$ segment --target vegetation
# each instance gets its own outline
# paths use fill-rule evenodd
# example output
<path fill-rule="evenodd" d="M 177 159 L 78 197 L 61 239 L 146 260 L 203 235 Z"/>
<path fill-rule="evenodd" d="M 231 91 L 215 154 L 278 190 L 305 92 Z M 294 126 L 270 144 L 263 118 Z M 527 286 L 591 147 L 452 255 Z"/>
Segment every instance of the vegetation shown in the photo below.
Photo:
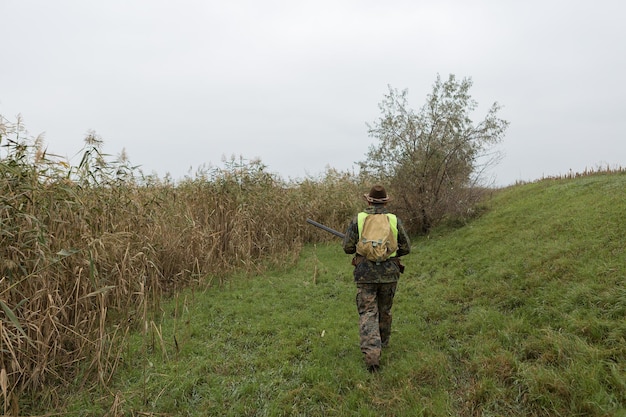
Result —
<path fill-rule="evenodd" d="M 0 116 L 0 411 L 6 415 L 338 415 L 583 415 L 600 416 L 625 414 L 626 380 L 623 318 L 626 310 L 622 261 L 625 170 L 592 171 L 499 190 L 482 189 L 480 205 L 458 213 L 447 211 L 440 226 L 429 225 L 430 234 L 416 236 L 397 297 L 392 345 L 384 354 L 382 374 L 371 375 L 364 370 L 358 347 L 353 287 L 349 262 L 332 236 L 307 225 L 303 220 L 310 217 L 340 231 L 363 205 L 362 197 L 374 178 L 329 170 L 322 176 L 288 183 L 269 173 L 260 161 L 226 160 L 222 168 L 208 167 L 179 182 L 146 176 L 122 154 L 114 158 L 102 152 L 102 141 L 95 132 L 88 132 L 78 166 L 47 152 L 41 138 L 31 138 L 19 118 L 14 124 Z M 389 176 L 392 196 L 410 195 L 411 188 Z M 399 212 L 408 200 L 395 199 L 390 209 Z"/>
<path fill-rule="evenodd" d="M 478 105 L 469 92 L 473 82 L 468 78 L 459 81 L 451 74 L 445 83 L 438 76 L 424 106 L 417 113 L 408 106 L 407 89 L 401 92 L 389 87 L 389 92 L 380 104 L 381 116 L 370 128 L 368 133 L 378 141 L 368 151 L 366 160 L 360 163 L 361 172 L 387 184 L 394 195 L 403 196 L 398 203 L 398 214 L 404 219 L 408 229 L 414 232 L 427 233 L 445 217 L 472 217 L 474 207 L 482 197 L 481 188 L 482 170 L 498 161 L 498 152 L 490 153 L 495 145 L 502 140 L 509 123 L 498 117 L 500 107 L 496 102 L 491 106 L 483 120 L 475 124 L 470 118 Z"/>
<path fill-rule="evenodd" d="M 622 261 L 624 201 L 620 194 L 626 184 L 626 175 L 621 171 L 564 179 L 550 179 L 497 191 L 485 202 L 485 215 L 461 228 L 442 226 L 413 242 L 413 253 L 405 259 L 408 271 L 402 276 L 394 309 L 395 320 L 391 346 L 383 353 L 382 373 L 371 375 L 364 368 L 358 346 L 357 321 L 349 261 L 337 241 L 305 245 L 300 257 L 288 267 L 260 271 L 257 276 L 233 276 L 221 282 L 199 281 L 195 289 L 178 289 L 168 301 L 162 300 L 153 314 L 138 314 L 134 319 L 141 325 L 126 332 L 126 344 L 116 352 L 116 372 L 107 376 L 106 384 L 93 385 L 82 379 L 69 379 L 71 396 L 66 391 L 34 402 L 22 399 L 22 412 L 39 413 L 58 411 L 66 415 L 243 415 L 258 416 L 307 415 L 542 416 L 606 416 L 626 413 L 626 329 L 623 318 L 626 313 L 625 266 Z"/>
<path fill-rule="evenodd" d="M 36 404 L 57 404 L 63 388 L 78 379 L 86 384 L 106 386 L 111 382 L 130 333 L 154 320 L 164 294 L 175 294 L 182 288 L 221 283 L 233 272 L 262 273 L 267 267 L 286 268 L 296 260 L 302 245 L 314 239 L 329 239 L 302 222 L 303 217 L 314 217 L 339 229 L 359 205 L 359 196 L 366 190 L 332 169 L 322 178 L 305 180 L 298 184 L 286 184 L 268 173 L 259 161 L 227 160 L 224 168 L 208 168 L 177 184 L 144 176 L 122 156 L 114 158 L 102 153 L 102 140 L 92 131 L 86 136 L 82 159 L 77 166 L 47 153 L 40 138 L 31 138 L 19 119 L 15 123 L 0 119 L 0 258 L 0 386 L 3 412 L 18 414 L 21 398 L 32 398 Z"/>

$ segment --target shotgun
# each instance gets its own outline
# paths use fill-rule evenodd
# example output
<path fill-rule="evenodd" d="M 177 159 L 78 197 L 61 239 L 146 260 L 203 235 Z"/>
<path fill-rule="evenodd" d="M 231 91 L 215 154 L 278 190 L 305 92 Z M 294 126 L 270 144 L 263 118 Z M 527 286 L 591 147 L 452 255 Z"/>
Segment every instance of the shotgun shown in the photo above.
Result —
<path fill-rule="evenodd" d="M 345 234 L 319 223 L 310 219 L 306 219 L 306 221 L 310 224 L 330 233 L 334 234 L 334 235 L 343 239 L 345 236 Z"/>

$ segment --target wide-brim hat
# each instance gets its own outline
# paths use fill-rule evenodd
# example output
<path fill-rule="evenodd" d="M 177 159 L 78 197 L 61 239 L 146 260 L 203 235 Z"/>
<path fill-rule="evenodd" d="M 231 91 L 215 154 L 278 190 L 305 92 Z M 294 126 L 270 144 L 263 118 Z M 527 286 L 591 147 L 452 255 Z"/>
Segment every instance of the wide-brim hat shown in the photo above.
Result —
<path fill-rule="evenodd" d="M 374 185 L 370 190 L 369 194 L 365 194 L 363 195 L 366 201 L 370 203 L 377 204 L 385 204 L 390 200 L 384 187 L 380 185 Z"/>

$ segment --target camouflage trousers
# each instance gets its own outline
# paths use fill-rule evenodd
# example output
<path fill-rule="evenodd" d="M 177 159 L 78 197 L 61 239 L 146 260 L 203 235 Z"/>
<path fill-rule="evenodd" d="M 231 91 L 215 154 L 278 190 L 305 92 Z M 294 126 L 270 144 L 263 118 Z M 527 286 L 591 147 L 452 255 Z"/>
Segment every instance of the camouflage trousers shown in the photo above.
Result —
<path fill-rule="evenodd" d="M 379 366 L 382 348 L 388 345 L 390 336 L 392 320 L 392 313 L 391 311 L 396 289 L 397 282 L 392 283 L 364 284 L 357 284 L 357 289 L 356 302 L 359 316 L 360 347 L 363 354 L 367 366 Z"/>

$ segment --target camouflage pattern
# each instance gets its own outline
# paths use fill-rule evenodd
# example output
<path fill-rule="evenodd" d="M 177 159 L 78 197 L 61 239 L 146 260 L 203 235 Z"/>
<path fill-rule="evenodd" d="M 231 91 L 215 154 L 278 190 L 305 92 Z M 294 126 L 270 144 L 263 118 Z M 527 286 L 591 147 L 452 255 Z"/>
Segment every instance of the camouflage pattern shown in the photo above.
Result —
<path fill-rule="evenodd" d="M 396 289 L 397 283 L 378 284 L 358 284 L 357 289 L 356 302 L 359 316 L 360 347 L 364 356 L 365 362 L 368 367 L 373 366 L 379 366 L 382 348 L 388 346 L 391 330 L 392 318 L 392 314 L 391 310 Z"/>
<path fill-rule="evenodd" d="M 379 366 L 382 348 L 388 344 L 391 332 L 392 316 L 391 312 L 397 284 L 400 274 L 399 266 L 393 259 L 378 263 L 370 261 L 359 255 L 356 255 L 356 245 L 359 239 L 358 224 L 356 215 L 350 222 L 343 241 L 344 252 L 348 254 L 355 254 L 353 261 L 354 269 L 354 278 L 357 285 L 356 301 L 359 317 L 360 346 L 368 369 Z M 411 247 L 409 238 L 400 219 L 398 217 L 398 248 L 396 252 L 397 257 L 409 254 Z M 386 205 L 371 205 L 365 210 L 368 214 L 387 213 Z"/>

